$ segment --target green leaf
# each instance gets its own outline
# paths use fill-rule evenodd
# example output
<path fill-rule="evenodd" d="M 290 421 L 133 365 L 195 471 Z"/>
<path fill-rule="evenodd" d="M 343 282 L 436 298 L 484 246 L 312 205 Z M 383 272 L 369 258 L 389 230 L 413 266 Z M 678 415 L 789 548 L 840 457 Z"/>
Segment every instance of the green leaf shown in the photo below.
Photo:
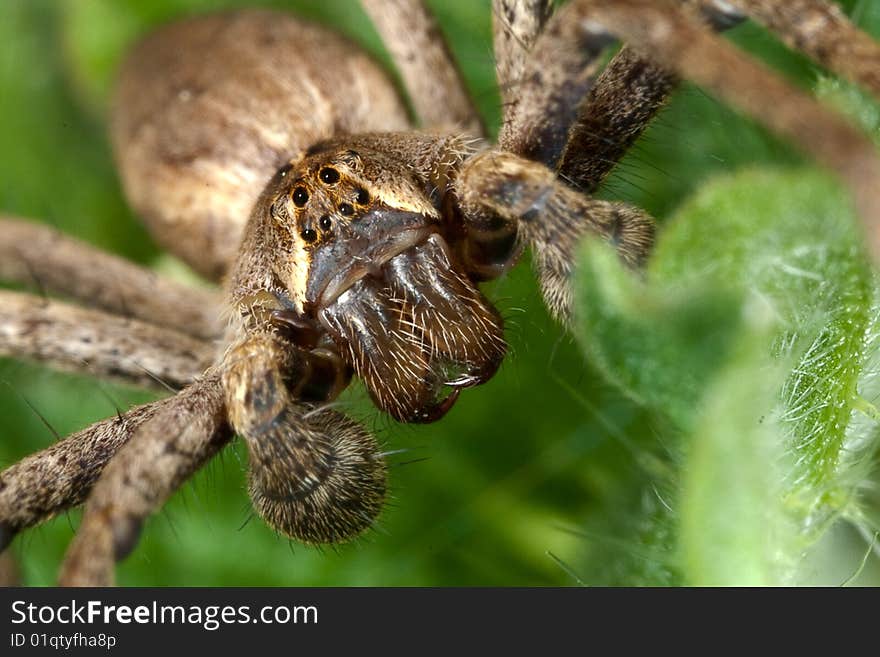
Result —
<path fill-rule="evenodd" d="M 685 290 L 650 281 L 644 282 L 634 277 L 602 243 L 586 243 L 575 286 L 577 293 L 576 324 L 583 330 L 575 332 L 584 348 L 606 375 L 633 398 L 667 415 L 683 428 L 691 423 L 694 407 L 702 394 L 707 380 L 719 367 L 737 331 L 741 301 L 736 291 L 725 288 L 716 290 L 699 284 Z"/>
<path fill-rule="evenodd" d="M 711 181 L 664 227 L 647 272 L 641 278 L 624 269 L 610 251 L 597 242 L 585 245 L 576 282 L 578 339 L 597 366 L 630 396 L 669 418 L 675 428 L 661 437 L 672 456 L 666 487 L 681 494 L 674 512 L 668 515 L 682 563 L 677 564 L 684 581 L 700 584 L 778 584 L 790 577 L 798 555 L 838 514 L 849 513 L 856 483 L 842 458 L 854 409 L 865 404 L 858 395 L 874 298 L 873 272 L 862 249 L 858 225 L 846 194 L 827 176 L 809 169 L 755 169 Z"/>
<path fill-rule="evenodd" d="M 806 169 L 783 172 L 753 170 L 708 185 L 679 214 L 665 230 L 651 265 L 651 278 L 686 288 L 697 285 L 751 291 L 764 297 L 780 320 L 768 357 L 798 358 L 781 392 L 782 422 L 798 462 L 791 476 L 795 484 L 826 485 L 833 480 L 857 388 L 866 330 L 870 319 L 873 285 L 871 269 L 862 251 L 859 228 L 847 196 L 826 176 Z"/>
<path fill-rule="evenodd" d="M 783 448 L 778 425 L 772 414 L 775 394 L 783 378 L 784 368 L 768 366 L 766 354 L 769 329 L 773 327 L 759 311 L 727 363 L 715 376 L 705 394 L 690 436 L 686 465 L 682 472 L 681 527 L 681 550 L 686 581 L 691 585 L 744 586 L 779 585 L 785 583 L 788 563 L 786 557 L 796 544 L 792 524 L 784 511 L 781 460 Z M 762 408 L 765 415 L 755 416 Z"/>

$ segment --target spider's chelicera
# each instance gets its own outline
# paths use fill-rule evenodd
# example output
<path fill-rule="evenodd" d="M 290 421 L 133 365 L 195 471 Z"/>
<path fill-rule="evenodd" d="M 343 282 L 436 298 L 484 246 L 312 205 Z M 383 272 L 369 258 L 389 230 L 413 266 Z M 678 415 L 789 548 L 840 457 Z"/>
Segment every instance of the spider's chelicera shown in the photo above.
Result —
<path fill-rule="evenodd" d="M 110 133 L 125 193 L 158 242 L 207 278 L 223 283 L 224 296 L 184 287 L 32 223 L 0 218 L 0 278 L 22 284 L 37 279 L 42 289 L 93 305 L 89 309 L 18 292 L 0 291 L 0 353 L 148 385 L 161 381 L 180 390 L 174 396 L 130 410 L 78 432 L 0 472 L 0 549 L 19 531 L 86 501 L 82 524 L 62 567 L 62 584 L 112 583 L 114 562 L 133 549 L 143 520 L 236 433 L 249 447 L 249 491 L 256 511 L 276 530 L 308 543 L 337 542 L 354 537 L 374 523 L 385 498 L 386 470 L 379 444 L 365 428 L 329 405 L 357 375 L 379 409 L 401 422 L 434 422 L 450 411 L 463 390 L 490 380 L 507 352 L 502 317 L 478 286 L 506 272 L 529 247 L 547 305 L 564 324 L 571 316 L 572 251 L 585 234 L 606 240 L 631 267 L 642 265 L 654 240 L 654 221 L 638 208 L 590 197 L 685 76 L 752 114 L 842 174 L 867 222 L 880 215 L 880 167 L 871 141 L 733 48 L 716 34 L 751 15 L 821 63 L 880 94 L 880 49 L 827 0 L 572 0 L 551 17 L 551 0 L 494 0 L 493 13 L 496 66 L 505 111 L 497 145 L 490 145 L 433 20 L 420 0 L 362 0 L 398 67 L 422 129 L 414 130 L 398 94 L 382 70 L 345 38 L 289 16 L 260 10 L 210 15 L 165 26 L 139 44 L 121 68 Z M 601 68 L 612 36 L 629 43 Z"/>

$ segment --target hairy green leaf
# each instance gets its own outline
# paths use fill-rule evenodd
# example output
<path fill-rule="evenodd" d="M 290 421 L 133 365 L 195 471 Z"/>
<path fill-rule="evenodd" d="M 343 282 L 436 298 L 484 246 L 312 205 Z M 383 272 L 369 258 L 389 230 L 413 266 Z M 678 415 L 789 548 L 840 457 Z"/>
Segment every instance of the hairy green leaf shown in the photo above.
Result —
<path fill-rule="evenodd" d="M 576 286 L 578 296 L 577 319 L 581 344 L 597 365 L 629 395 L 668 417 L 677 429 L 664 436 L 665 445 L 678 454 L 668 486 L 680 492 L 680 505 L 674 514 L 683 578 L 692 583 L 782 583 L 799 550 L 821 534 L 821 529 L 851 503 L 852 480 L 841 465 L 851 419 L 860 403 L 859 384 L 866 358 L 867 332 L 873 314 L 874 283 L 850 202 L 836 184 L 821 173 L 801 168 L 792 170 L 755 169 L 709 182 L 664 228 L 644 279 L 626 271 L 601 244 L 585 246 Z M 793 541 L 789 523 L 805 540 Z"/>

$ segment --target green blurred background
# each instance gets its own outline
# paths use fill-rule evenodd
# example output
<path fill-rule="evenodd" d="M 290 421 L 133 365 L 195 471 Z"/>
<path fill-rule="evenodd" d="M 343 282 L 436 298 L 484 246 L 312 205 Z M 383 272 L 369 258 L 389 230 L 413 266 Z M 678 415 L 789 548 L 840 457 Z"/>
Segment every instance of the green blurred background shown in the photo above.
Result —
<path fill-rule="evenodd" d="M 663 581 L 670 547 L 655 533 L 636 544 L 638 509 L 665 504 L 663 491 L 644 483 L 655 464 L 665 421 L 623 397 L 589 366 L 574 343 L 546 314 L 526 263 L 490 289 L 507 318 L 511 355 L 491 383 L 463 394 L 452 414 L 434 426 L 398 426 L 372 410 L 359 390 L 345 397 L 351 413 L 367 422 L 391 449 L 405 449 L 391 468 L 392 498 L 375 531 L 351 545 L 320 549 L 291 544 L 251 517 L 244 479 L 245 452 L 240 444 L 231 447 L 190 482 L 148 524 L 137 549 L 117 570 L 122 585 L 416 585 L 558 585 L 639 583 L 632 570 L 645 573 L 643 581 Z M 249 0 L 1 0 L 0 13 L 0 211 L 44 221 L 99 246 L 180 277 L 192 278 L 183 266 L 160 253 L 122 199 L 104 129 L 104 106 L 114 71 L 125 48 L 154 24 L 219 7 L 266 5 L 292 11 L 335 26 L 387 63 L 379 40 L 355 0 Z M 711 175 L 757 163 L 798 163 L 795 152 L 694 88 L 686 85 L 601 192 L 645 207 L 662 221 Z M 29 364 L 0 360 L 0 465 L 11 463 L 55 440 L 31 404 L 61 436 L 152 396 L 85 377 L 57 374 Z M 497 130 L 500 104 L 493 78 L 489 0 L 430 1 L 488 124 Z M 72 512 L 18 537 L 13 545 L 27 584 L 51 584 L 80 514 Z M 850 577 L 862 559 L 865 545 L 844 529 L 818 547 L 800 583 L 838 584 Z M 753 24 L 736 28 L 732 38 L 807 88 L 814 84 L 818 71 Z M 880 2 L 843 2 L 865 27 L 880 35 Z M 859 583 L 880 583 L 875 562 L 861 572 Z"/>

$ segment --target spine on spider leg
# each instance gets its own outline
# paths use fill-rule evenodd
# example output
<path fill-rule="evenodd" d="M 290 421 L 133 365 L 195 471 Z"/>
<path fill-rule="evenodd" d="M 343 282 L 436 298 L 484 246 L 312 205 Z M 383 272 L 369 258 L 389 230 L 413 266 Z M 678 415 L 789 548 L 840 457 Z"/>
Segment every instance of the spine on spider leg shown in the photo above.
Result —
<path fill-rule="evenodd" d="M 381 510 L 386 492 L 386 467 L 375 438 L 360 425 L 342 414 L 296 401 L 289 391 L 305 374 L 306 366 L 298 362 L 295 350 L 271 334 L 252 334 L 244 342 L 230 349 L 226 357 L 223 383 L 231 424 L 247 443 L 249 454 L 249 491 L 255 510 L 272 527 L 285 535 L 307 543 L 334 543 L 351 539 L 370 527 Z"/>
<path fill-rule="evenodd" d="M 576 248 L 582 238 L 590 234 L 603 238 L 614 247 L 624 262 L 634 267 L 640 266 L 646 259 L 654 240 L 655 225 L 653 219 L 641 210 L 623 204 L 595 200 L 580 194 L 558 181 L 554 173 L 540 164 L 501 151 L 489 151 L 468 160 L 457 181 L 457 191 L 463 211 L 474 216 L 486 216 L 518 226 L 519 239 L 532 247 L 545 299 L 552 313 L 566 324 L 571 316 L 572 295 L 569 284 Z"/>

